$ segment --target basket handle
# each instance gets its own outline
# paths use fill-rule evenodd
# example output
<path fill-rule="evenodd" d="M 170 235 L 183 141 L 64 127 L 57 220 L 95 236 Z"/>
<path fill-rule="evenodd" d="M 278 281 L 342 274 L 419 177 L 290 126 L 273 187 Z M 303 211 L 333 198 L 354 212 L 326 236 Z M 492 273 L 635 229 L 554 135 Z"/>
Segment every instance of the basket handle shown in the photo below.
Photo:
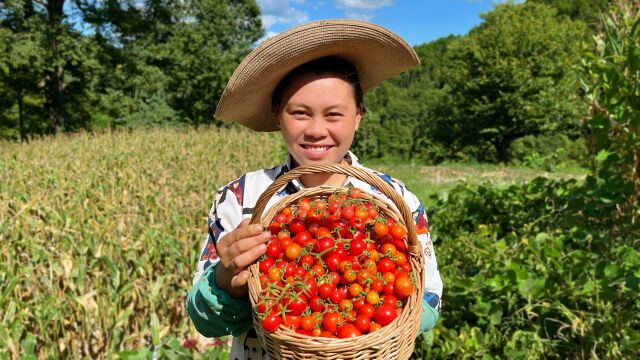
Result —
<path fill-rule="evenodd" d="M 386 182 L 380 177 L 365 169 L 349 165 L 337 164 L 317 164 L 319 165 L 300 166 L 284 174 L 277 179 L 262 193 L 257 202 L 252 215 L 251 223 L 259 223 L 266 205 L 276 191 L 286 185 L 289 181 L 299 178 L 304 175 L 319 173 L 328 173 L 341 174 L 354 177 L 376 187 L 380 191 L 396 205 L 404 222 L 407 227 L 408 240 L 410 246 L 417 246 L 418 252 L 421 246 L 417 238 L 417 234 L 415 224 L 410 210 L 408 206 L 399 194 Z"/>

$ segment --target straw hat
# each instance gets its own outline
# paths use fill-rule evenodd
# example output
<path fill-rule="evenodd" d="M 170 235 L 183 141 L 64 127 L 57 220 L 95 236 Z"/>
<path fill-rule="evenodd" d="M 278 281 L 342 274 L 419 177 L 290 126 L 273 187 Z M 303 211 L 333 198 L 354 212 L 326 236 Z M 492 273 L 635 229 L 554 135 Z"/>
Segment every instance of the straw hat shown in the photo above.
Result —
<path fill-rule="evenodd" d="M 413 49 L 401 38 L 387 29 L 369 22 L 352 20 L 324 20 L 309 23 L 290 29 L 263 42 L 248 55 L 234 71 L 219 101 L 215 115 L 219 119 L 238 122 L 256 131 L 278 131 L 271 110 L 271 96 L 278 83 L 293 69 L 309 61 L 328 56 L 336 56 L 353 63 L 358 71 L 363 91 L 367 91 L 386 79 L 391 77 L 419 64 L 419 60 Z"/>

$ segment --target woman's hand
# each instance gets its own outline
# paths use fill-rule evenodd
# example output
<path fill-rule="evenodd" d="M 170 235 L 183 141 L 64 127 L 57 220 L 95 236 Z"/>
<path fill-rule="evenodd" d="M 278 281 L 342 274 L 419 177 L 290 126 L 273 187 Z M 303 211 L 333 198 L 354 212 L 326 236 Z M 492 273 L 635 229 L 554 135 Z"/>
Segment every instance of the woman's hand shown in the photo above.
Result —
<path fill-rule="evenodd" d="M 262 225 L 256 224 L 250 225 L 250 219 L 245 219 L 233 230 L 217 241 L 216 248 L 221 261 L 215 271 L 216 281 L 219 288 L 227 292 L 232 296 L 238 298 L 244 296 L 247 292 L 247 281 L 250 274 L 246 268 L 266 252 L 266 243 L 271 237 L 270 231 L 263 231 Z"/>

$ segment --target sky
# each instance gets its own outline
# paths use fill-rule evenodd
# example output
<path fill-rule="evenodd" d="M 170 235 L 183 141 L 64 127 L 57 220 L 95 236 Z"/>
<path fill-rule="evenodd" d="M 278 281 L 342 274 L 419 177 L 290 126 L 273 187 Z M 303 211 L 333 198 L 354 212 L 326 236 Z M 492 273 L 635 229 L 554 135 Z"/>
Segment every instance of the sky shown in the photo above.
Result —
<path fill-rule="evenodd" d="M 261 9 L 263 26 L 265 27 L 265 38 L 272 36 L 289 28 L 310 21 L 327 19 L 344 18 L 367 20 L 387 28 L 401 36 L 411 45 L 417 45 L 432 41 L 451 34 L 462 35 L 467 33 L 471 29 L 482 22 L 479 14 L 492 10 L 494 5 L 505 0 L 256 0 Z"/>

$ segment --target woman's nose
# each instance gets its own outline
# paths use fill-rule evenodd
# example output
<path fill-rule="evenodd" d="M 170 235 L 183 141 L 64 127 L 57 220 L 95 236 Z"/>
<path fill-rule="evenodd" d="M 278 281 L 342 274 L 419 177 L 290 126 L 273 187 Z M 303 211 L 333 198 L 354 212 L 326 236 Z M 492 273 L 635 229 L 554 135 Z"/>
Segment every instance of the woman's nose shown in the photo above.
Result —
<path fill-rule="evenodd" d="M 324 119 L 318 117 L 314 117 L 310 119 L 308 125 L 305 130 L 305 135 L 316 138 L 324 137 L 327 133 L 327 128 L 326 128 Z"/>

